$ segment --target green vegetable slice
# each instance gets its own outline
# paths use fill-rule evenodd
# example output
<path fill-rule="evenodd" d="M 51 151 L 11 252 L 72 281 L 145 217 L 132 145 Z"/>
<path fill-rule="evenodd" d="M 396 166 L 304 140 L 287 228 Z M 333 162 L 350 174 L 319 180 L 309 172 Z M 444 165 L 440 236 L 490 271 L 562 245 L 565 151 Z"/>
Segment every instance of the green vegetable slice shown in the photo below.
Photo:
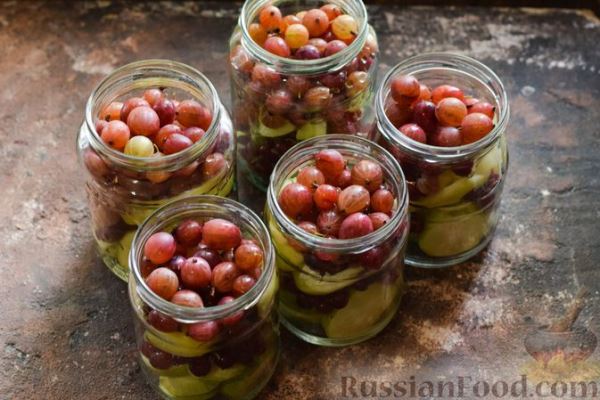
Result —
<path fill-rule="evenodd" d="M 296 139 L 300 141 L 309 139 L 314 137 L 326 135 L 327 133 L 327 123 L 323 120 L 314 120 L 306 123 L 301 127 L 298 130 L 296 134 Z"/>
<path fill-rule="evenodd" d="M 298 271 L 294 271 L 293 275 L 297 287 L 304 293 L 312 295 L 323 295 L 331 293 L 353 284 L 361 278 L 364 271 L 363 267 L 350 267 L 336 274 L 326 274 L 322 276 L 313 271 L 310 267 L 303 265 Z"/>
<path fill-rule="evenodd" d="M 435 257 L 446 257 L 461 254 L 477 246 L 489 231 L 488 215 L 485 213 L 477 212 L 466 215 L 462 217 L 449 217 L 445 219 L 440 215 L 441 211 L 426 219 L 425 227 L 418 240 L 418 244 L 420 248 L 425 254 Z"/>
<path fill-rule="evenodd" d="M 268 224 L 270 233 L 278 256 L 288 263 L 293 265 L 299 267 L 304 264 L 304 257 L 301 252 L 300 252 L 295 249 L 289 244 L 287 239 L 284 235 L 278 228 L 275 222 L 271 219 Z M 278 263 L 278 267 L 280 267 L 285 270 L 287 265 Z"/>
<path fill-rule="evenodd" d="M 398 293 L 399 289 L 396 285 L 385 285 L 381 283 L 373 283 L 364 291 L 353 291 L 346 307 L 336 311 L 324 318 L 322 323 L 326 334 L 329 338 L 336 339 L 342 339 L 350 337 L 357 337 L 368 334 L 369 330 L 380 321 L 386 312 L 393 303 Z"/>
<path fill-rule="evenodd" d="M 150 331 L 146 331 L 144 335 L 146 340 L 159 349 L 172 354 L 183 357 L 197 357 L 207 353 L 211 350 L 211 343 L 203 343 L 193 339 L 182 332 L 154 333 Z"/>
<path fill-rule="evenodd" d="M 216 394 L 216 390 L 220 383 L 191 375 L 173 377 L 165 376 L 159 376 L 159 387 L 169 398 L 176 399 L 180 397 L 185 398 L 193 397 L 194 400 L 207 400 L 211 398 Z"/>

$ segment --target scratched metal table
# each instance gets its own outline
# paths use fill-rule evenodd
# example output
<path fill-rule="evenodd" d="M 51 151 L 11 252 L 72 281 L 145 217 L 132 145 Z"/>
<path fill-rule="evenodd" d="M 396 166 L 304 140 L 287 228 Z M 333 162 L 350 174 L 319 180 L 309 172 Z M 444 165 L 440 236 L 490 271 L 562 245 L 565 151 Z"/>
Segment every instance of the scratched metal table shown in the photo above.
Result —
<path fill-rule="evenodd" d="M 474 398 L 499 381 L 510 383 L 525 376 L 528 383 L 548 379 L 600 381 L 600 349 L 588 360 L 564 371 L 541 369 L 525 351 L 524 340 L 531 331 L 561 315 L 581 285 L 590 288 L 587 303 L 576 325 L 599 334 L 600 248 L 600 22 L 591 12 L 579 11 L 380 6 L 369 6 L 371 20 L 379 34 L 382 52 L 381 73 L 404 57 L 427 51 L 451 50 L 467 54 L 487 63 L 503 78 L 511 99 L 512 115 L 509 130 L 511 165 L 502 205 L 502 217 L 495 238 L 487 250 L 473 261 L 441 271 L 407 270 L 408 289 L 397 317 L 378 338 L 344 349 L 316 348 L 283 333 L 285 349 L 277 372 L 260 399 L 329 399 L 387 397 L 389 387 L 399 397 L 402 386 L 412 398 L 430 398 L 425 382 L 466 381 L 465 398 Z M 75 157 L 75 136 L 88 94 L 103 76 L 119 65 L 142 58 L 170 58 L 194 65 L 210 77 L 229 104 L 226 68 L 227 40 L 236 20 L 240 3 L 141 3 L 127 7 L 106 1 L 70 3 L 0 2 L 0 264 L 2 280 L 0 287 L 0 399 L 154 399 L 134 360 L 135 347 L 125 284 L 114 278 L 95 255 L 83 187 L 83 172 Z M 240 196 L 248 196 L 248 189 L 241 185 Z"/>

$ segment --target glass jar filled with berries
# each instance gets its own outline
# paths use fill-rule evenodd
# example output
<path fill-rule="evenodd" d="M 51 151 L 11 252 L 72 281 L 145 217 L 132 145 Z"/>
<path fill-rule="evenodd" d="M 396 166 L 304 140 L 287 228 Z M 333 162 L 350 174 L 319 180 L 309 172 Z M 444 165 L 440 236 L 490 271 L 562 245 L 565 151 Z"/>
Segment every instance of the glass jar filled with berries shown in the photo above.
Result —
<path fill-rule="evenodd" d="M 91 215 L 93 233 L 103 261 L 121 279 L 126 280 L 128 275 L 128 257 L 131 241 L 137 228 L 149 214 L 164 203 L 179 197 L 195 194 L 210 194 L 226 196 L 231 192 L 234 182 L 235 138 L 231 119 L 209 80 L 198 71 L 184 64 L 166 60 L 147 60 L 126 65 L 114 71 L 97 86 L 87 101 L 84 120 L 79 132 L 77 143 L 79 156 L 87 171 L 86 187 Z"/>
<path fill-rule="evenodd" d="M 409 58 L 396 66 L 388 73 L 377 95 L 378 130 L 381 142 L 401 164 L 409 188 L 411 224 L 406 260 L 408 264 L 423 267 L 440 267 L 453 265 L 466 260 L 480 252 L 490 242 L 499 217 L 499 205 L 508 165 L 508 153 L 505 133 L 509 118 L 509 104 L 503 84 L 493 71 L 481 63 L 466 56 L 444 53 L 432 53 Z"/>
<path fill-rule="evenodd" d="M 283 324 L 299 337 L 311 343 L 327 346 L 344 346 L 367 340 L 381 331 L 396 314 L 404 289 L 403 262 L 408 232 L 408 196 L 402 173 L 397 162 L 386 150 L 369 140 L 356 136 L 333 134 L 301 142 L 288 151 L 277 164 L 273 173 L 267 195 L 266 218 L 276 252 L 276 263 L 280 278 L 279 309 Z"/>
<path fill-rule="evenodd" d="M 278 283 L 274 262 L 275 257 L 267 229 L 258 216 L 244 206 L 232 200 L 214 196 L 192 196 L 169 203 L 152 214 L 141 226 L 134 238 L 129 260 L 132 271 L 129 282 L 129 293 L 134 315 L 140 365 L 150 384 L 165 398 L 174 400 L 185 399 L 219 399 L 242 400 L 254 398 L 268 381 L 273 373 L 279 356 L 280 346 L 275 297 Z"/>
<path fill-rule="evenodd" d="M 361 0 L 292 1 L 250 0 L 244 3 L 238 24 L 230 40 L 230 66 L 234 123 L 238 139 L 238 166 L 254 185 L 263 190 L 267 188 L 270 174 L 279 158 L 297 142 L 330 133 L 368 135 L 375 121 L 373 102 L 378 58 L 378 46 L 376 34 L 367 21 L 367 11 Z"/>

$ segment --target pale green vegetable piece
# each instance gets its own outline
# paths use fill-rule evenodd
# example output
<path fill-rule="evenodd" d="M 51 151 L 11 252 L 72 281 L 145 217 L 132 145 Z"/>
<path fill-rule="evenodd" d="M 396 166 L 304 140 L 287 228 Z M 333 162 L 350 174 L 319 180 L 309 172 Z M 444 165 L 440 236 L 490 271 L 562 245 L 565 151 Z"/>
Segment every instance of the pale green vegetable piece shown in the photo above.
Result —
<path fill-rule="evenodd" d="M 283 317 L 293 322 L 296 321 L 300 321 L 304 323 L 313 324 L 319 324 L 324 315 L 313 310 L 307 309 L 301 309 L 297 307 L 281 302 L 279 304 L 279 311 L 282 316 Z"/>
<path fill-rule="evenodd" d="M 159 376 L 159 385 L 162 391 L 171 398 L 176 399 L 179 397 L 185 398 L 193 396 L 193 400 L 208 400 L 214 396 L 219 383 L 191 375 L 173 377 L 165 376 Z"/>
<path fill-rule="evenodd" d="M 371 101 L 371 90 L 362 90 L 360 94 L 353 98 L 351 100 L 347 110 L 349 112 L 359 112 L 364 110 Z"/>
<path fill-rule="evenodd" d="M 203 343 L 195 340 L 188 336 L 183 332 L 155 333 L 148 331 L 146 331 L 144 335 L 146 340 L 159 349 L 172 354 L 183 357 L 197 357 L 205 354 L 210 351 L 211 342 Z"/>
<path fill-rule="evenodd" d="M 121 216 L 126 223 L 130 225 L 139 225 L 153 212 L 160 206 L 166 203 L 182 197 L 206 194 L 213 194 L 223 196 L 228 195 L 233 186 L 233 174 L 223 186 L 215 186 L 219 181 L 223 179 L 223 175 L 218 175 L 206 181 L 201 185 L 186 192 L 176 197 L 164 201 L 157 205 L 156 203 L 148 204 L 132 204 Z"/>
<path fill-rule="evenodd" d="M 295 282 L 298 289 L 307 294 L 314 295 L 323 295 L 331 293 L 353 284 L 361 278 L 364 271 L 363 267 L 350 267 L 336 274 L 326 274 L 322 276 L 314 272 L 308 266 L 303 265 L 301 269 L 293 273 Z"/>
<path fill-rule="evenodd" d="M 278 228 L 275 222 L 271 219 L 269 222 L 269 229 L 273 243 L 275 247 L 279 257 L 295 266 L 299 267 L 304 264 L 304 259 L 303 254 L 292 247 L 289 243 L 287 239 L 284 235 Z"/>
<path fill-rule="evenodd" d="M 279 283 L 276 275 L 274 275 L 267 288 L 261 297 L 257 305 L 259 315 L 264 318 L 269 314 L 272 305 L 275 300 L 275 296 L 279 287 Z"/>
<path fill-rule="evenodd" d="M 220 389 L 221 393 L 231 399 L 244 399 L 255 390 L 256 390 L 258 385 L 263 384 L 268 377 L 270 370 L 274 367 L 276 354 L 272 345 L 268 350 L 247 369 L 245 373 L 228 382 L 223 383 Z"/>
<path fill-rule="evenodd" d="M 461 179 L 461 177 L 455 174 L 452 170 L 448 169 L 447 169 L 439 175 L 438 180 L 438 184 L 440 188 L 446 187 L 447 186 L 460 179 Z"/>
<path fill-rule="evenodd" d="M 265 126 L 259 119 L 258 132 L 261 136 L 272 138 L 283 136 L 291 133 L 297 129 L 290 121 L 286 120 L 284 124 L 277 128 L 272 128 Z"/>
<path fill-rule="evenodd" d="M 119 264 L 123 267 L 129 268 L 129 264 L 128 262 L 131 245 L 134 236 L 136 231 L 129 231 L 123 236 L 119 242 L 117 257 Z"/>
<path fill-rule="evenodd" d="M 451 205 L 459 202 L 463 197 L 477 186 L 482 185 L 485 181 L 481 175 L 473 175 L 472 177 L 459 179 L 435 193 L 420 200 L 413 201 L 413 204 L 429 208 L 431 208 Z"/>
<path fill-rule="evenodd" d="M 474 174 L 480 175 L 483 181 L 482 185 L 487 181 L 492 172 L 498 173 L 501 169 L 502 165 L 502 153 L 500 148 L 496 146 L 491 150 L 475 164 L 474 169 Z"/>
<path fill-rule="evenodd" d="M 306 140 L 314 137 L 326 135 L 327 133 L 327 123 L 323 120 L 314 120 L 306 123 L 301 127 L 298 130 L 296 134 L 296 139 L 301 141 L 302 140 Z"/>
<path fill-rule="evenodd" d="M 368 334 L 370 329 L 380 321 L 386 312 L 396 299 L 399 289 L 397 285 L 385 285 L 381 283 L 373 283 L 366 290 L 362 291 L 356 290 L 352 292 L 348 304 L 343 308 L 332 313 L 329 317 L 325 317 L 322 322 L 327 337 L 334 339 L 342 339 L 350 337 L 357 337 Z"/>
<path fill-rule="evenodd" d="M 140 356 L 144 365 L 153 373 L 160 376 L 180 376 L 189 375 L 189 371 L 187 365 L 184 364 L 180 365 L 176 365 L 170 368 L 166 369 L 158 369 L 153 367 L 150 363 L 149 359 L 143 355 Z"/>
<path fill-rule="evenodd" d="M 281 257 L 277 254 L 276 257 L 276 267 L 282 271 L 293 272 L 296 268 L 291 265 L 288 261 Z"/>
<path fill-rule="evenodd" d="M 463 217 L 449 217 L 445 220 L 438 214 L 437 214 L 426 220 L 425 227 L 418 240 L 418 244 L 420 248 L 425 254 L 435 257 L 445 257 L 457 255 L 465 252 L 477 246 L 489 231 L 488 215 L 484 213 L 479 212 L 466 215 Z"/>
<path fill-rule="evenodd" d="M 501 170 L 502 164 L 502 153 L 500 147 L 495 147 L 479 160 L 475 163 L 473 175 L 467 178 L 460 178 L 449 170 L 441 174 L 438 179 L 441 189 L 437 192 L 422 199 L 413 201 L 413 204 L 428 208 L 447 206 L 457 203 L 469 192 L 482 186 L 486 183 L 493 172 L 497 173 Z"/>
<path fill-rule="evenodd" d="M 238 363 L 228 368 L 223 369 L 213 365 L 213 366 L 209 374 L 204 377 L 206 380 L 218 383 L 224 382 L 235 378 L 239 376 L 245 372 L 248 368 L 244 364 Z"/>
<path fill-rule="evenodd" d="M 105 253 L 109 256 L 116 258 L 117 258 L 119 253 L 120 245 L 118 242 L 107 242 L 97 239 L 97 241 L 100 252 Z"/>

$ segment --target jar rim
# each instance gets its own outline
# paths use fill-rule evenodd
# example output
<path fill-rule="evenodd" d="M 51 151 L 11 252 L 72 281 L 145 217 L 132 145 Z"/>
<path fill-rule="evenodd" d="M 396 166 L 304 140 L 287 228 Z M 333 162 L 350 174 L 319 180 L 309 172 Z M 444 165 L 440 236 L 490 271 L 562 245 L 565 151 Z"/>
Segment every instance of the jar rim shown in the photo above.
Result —
<path fill-rule="evenodd" d="M 207 77 L 198 70 L 186 64 L 171 60 L 163 59 L 148 59 L 133 62 L 117 68 L 104 78 L 92 91 L 86 103 L 84 125 L 87 129 L 87 136 L 94 149 L 118 165 L 127 168 L 131 168 L 143 171 L 151 171 L 164 170 L 166 165 L 173 163 L 186 165 L 198 158 L 209 149 L 218 137 L 221 114 L 221 102 L 216 89 Z M 149 73 L 154 71 L 174 75 L 173 80 L 179 80 L 188 85 L 190 89 L 205 93 L 212 101 L 212 120 L 202 139 L 180 152 L 159 157 L 142 157 L 127 155 L 108 146 L 101 140 L 100 135 L 96 133 L 94 118 L 94 107 L 97 101 L 112 90 L 116 86 L 126 84 L 136 80 L 136 74 L 146 79 L 149 77 L 141 75 L 145 72 Z"/>
<path fill-rule="evenodd" d="M 328 134 L 300 142 L 288 150 L 277 163 L 271 175 L 267 196 L 267 205 L 278 224 L 286 233 L 306 244 L 328 251 L 351 252 L 361 252 L 367 248 L 376 246 L 394 233 L 406 216 L 408 211 L 408 193 L 403 172 L 398 162 L 387 150 L 375 143 L 360 136 L 344 134 Z M 295 163 L 301 156 L 314 155 L 319 147 L 326 149 L 342 149 L 356 152 L 371 158 L 375 158 L 373 154 L 377 153 L 381 154 L 384 162 L 382 166 L 390 180 L 398 202 L 397 210 L 386 225 L 364 236 L 348 239 L 333 239 L 314 235 L 302 229 L 283 212 L 277 199 L 276 187 L 279 186 L 282 177 L 288 176 L 291 170 L 296 167 Z"/>
<path fill-rule="evenodd" d="M 224 318 L 236 312 L 248 309 L 256 304 L 267 290 L 275 272 L 273 248 L 267 228 L 262 221 L 252 210 L 240 203 L 227 198 L 211 195 L 196 195 L 169 202 L 156 210 L 140 225 L 133 238 L 128 260 L 130 267 L 129 290 L 135 290 L 141 299 L 147 304 L 158 311 L 177 319 L 182 320 L 200 322 Z M 253 287 L 230 303 L 203 308 L 181 306 L 164 299 L 153 292 L 146 283 L 140 271 L 140 261 L 143 255 L 143 248 L 142 244 L 146 242 L 149 236 L 156 232 L 156 225 L 164 226 L 181 216 L 183 212 L 206 211 L 222 210 L 239 215 L 245 222 L 250 227 L 258 234 L 261 245 L 264 249 L 263 268 L 260 276 Z M 130 293 L 130 300 L 134 300 Z"/>
<path fill-rule="evenodd" d="M 502 82 L 495 72 L 484 64 L 470 57 L 460 54 L 448 52 L 431 52 L 407 58 L 396 65 L 386 74 L 376 96 L 376 109 L 378 130 L 385 138 L 414 156 L 427 158 L 431 161 L 447 162 L 460 160 L 466 157 L 470 157 L 483 151 L 500 139 L 508 123 L 510 112 L 510 108 L 506 91 Z M 453 147 L 440 147 L 418 142 L 400 133 L 387 116 L 385 109 L 386 101 L 389 96 L 391 80 L 398 74 L 412 74 L 440 68 L 457 71 L 468 74 L 474 79 L 483 84 L 494 96 L 500 111 L 500 115 L 492 131 L 480 140 L 469 144 Z M 461 68 L 470 70 L 465 72 Z"/>
<path fill-rule="evenodd" d="M 248 50 L 252 56 L 268 66 L 274 67 L 283 74 L 307 75 L 318 74 L 328 71 L 335 71 L 347 65 L 358 55 L 366 43 L 369 31 L 367 10 L 362 0 L 333 0 L 329 2 L 342 6 L 346 12 L 352 11 L 352 16 L 358 20 L 359 28 L 355 40 L 343 50 L 330 56 L 312 60 L 301 60 L 283 57 L 270 53 L 252 39 L 247 29 L 263 6 L 274 4 L 273 0 L 248 0 L 244 2 L 238 21 L 238 24 L 242 32 L 241 42 L 244 48 Z"/>

